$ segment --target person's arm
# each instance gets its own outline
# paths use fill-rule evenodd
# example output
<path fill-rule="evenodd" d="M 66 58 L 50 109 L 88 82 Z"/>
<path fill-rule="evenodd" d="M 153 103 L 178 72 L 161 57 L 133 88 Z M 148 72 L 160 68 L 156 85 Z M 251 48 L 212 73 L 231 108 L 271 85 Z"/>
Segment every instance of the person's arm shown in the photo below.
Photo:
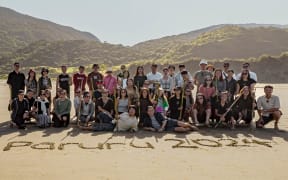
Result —
<path fill-rule="evenodd" d="M 50 78 L 48 78 L 48 83 L 49 89 L 53 90 L 52 89 L 52 83 Z"/>
<path fill-rule="evenodd" d="M 56 80 L 56 91 L 59 87 L 59 75 Z"/>
<path fill-rule="evenodd" d="M 69 86 L 73 85 L 72 84 L 72 78 L 73 77 L 69 76 Z"/>
<path fill-rule="evenodd" d="M 94 103 L 92 103 L 88 106 L 90 107 L 89 113 L 90 112 L 88 115 L 88 119 L 89 119 L 93 116 L 95 109 Z"/>
<path fill-rule="evenodd" d="M 163 132 L 165 129 L 167 122 L 167 120 L 163 120 L 165 121 L 162 121 L 162 125 L 160 129 L 159 128 L 158 132 Z"/>
<path fill-rule="evenodd" d="M 236 96 L 238 94 L 240 90 L 240 86 L 238 82 L 237 81 L 236 88 Z"/>

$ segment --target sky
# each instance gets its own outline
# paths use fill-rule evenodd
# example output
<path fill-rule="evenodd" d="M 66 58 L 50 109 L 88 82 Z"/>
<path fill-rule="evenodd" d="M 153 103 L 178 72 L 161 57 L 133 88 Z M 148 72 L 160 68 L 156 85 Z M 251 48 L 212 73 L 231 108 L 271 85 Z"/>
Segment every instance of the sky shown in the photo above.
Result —
<path fill-rule="evenodd" d="M 47 1 L 37 0 L 0 0 L 0 6 L 13 9 L 21 13 L 42 19 L 45 19 L 63 25 L 70 26 L 76 29 L 89 32 L 98 37 L 101 41 L 116 44 L 121 44 L 130 46 L 141 42 L 166 36 L 179 34 L 218 24 L 235 24 L 252 23 L 275 24 L 288 24 L 288 0 L 237 0 L 142 0 L 51 0 Z"/>

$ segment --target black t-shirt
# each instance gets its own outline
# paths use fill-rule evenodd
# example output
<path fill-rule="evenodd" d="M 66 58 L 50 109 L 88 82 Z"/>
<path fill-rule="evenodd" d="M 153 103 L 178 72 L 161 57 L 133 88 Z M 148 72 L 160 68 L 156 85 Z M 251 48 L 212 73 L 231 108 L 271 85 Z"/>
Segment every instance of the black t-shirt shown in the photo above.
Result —
<path fill-rule="evenodd" d="M 242 80 L 239 80 L 238 79 L 237 84 L 239 84 L 241 90 L 244 86 L 248 86 L 250 89 L 250 85 L 254 83 L 256 83 L 256 81 L 252 79 L 250 79 L 246 81 Z"/>
<path fill-rule="evenodd" d="M 11 91 L 12 89 L 11 95 L 11 99 L 12 99 L 16 98 L 19 90 L 25 90 L 25 75 L 22 73 L 21 72 L 17 73 L 14 70 L 13 72 L 9 73 L 7 81 L 7 84 L 10 84 L 12 88 Z"/>
<path fill-rule="evenodd" d="M 112 110 L 114 110 L 114 104 L 112 99 L 110 97 L 106 103 L 105 105 L 102 98 L 102 97 L 98 99 L 97 106 L 99 106 L 106 110 L 107 111 L 111 113 Z"/>
<path fill-rule="evenodd" d="M 147 76 L 145 75 L 143 76 L 135 76 L 134 79 L 134 85 L 139 88 L 143 87 L 144 81 L 147 80 Z"/>
<path fill-rule="evenodd" d="M 69 93 L 70 87 L 69 83 L 70 79 L 70 76 L 67 74 L 61 74 L 58 76 L 59 82 L 59 87 L 67 91 L 67 93 Z"/>
<path fill-rule="evenodd" d="M 30 98 L 30 99 L 25 95 L 24 97 L 26 98 L 29 104 L 29 109 L 34 105 L 35 99 L 34 97 Z"/>
<path fill-rule="evenodd" d="M 228 109 L 229 108 L 229 104 L 227 103 L 226 102 L 224 106 L 222 106 L 220 100 L 216 105 L 215 109 L 218 111 L 218 114 L 224 114 Z"/>

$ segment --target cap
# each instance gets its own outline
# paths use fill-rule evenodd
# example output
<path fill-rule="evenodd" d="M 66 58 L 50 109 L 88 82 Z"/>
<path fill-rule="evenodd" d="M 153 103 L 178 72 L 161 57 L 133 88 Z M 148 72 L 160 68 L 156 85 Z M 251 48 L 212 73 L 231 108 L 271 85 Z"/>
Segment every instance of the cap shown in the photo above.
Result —
<path fill-rule="evenodd" d="M 203 64 L 207 65 L 208 64 L 207 60 L 203 59 L 202 59 L 199 64 L 199 65 Z"/>
<path fill-rule="evenodd" d="M 110 68 L 107 68 L 106 73 L 112 73 L 113 71 L 112 72 L 112 67 L 108 67 Z"/>

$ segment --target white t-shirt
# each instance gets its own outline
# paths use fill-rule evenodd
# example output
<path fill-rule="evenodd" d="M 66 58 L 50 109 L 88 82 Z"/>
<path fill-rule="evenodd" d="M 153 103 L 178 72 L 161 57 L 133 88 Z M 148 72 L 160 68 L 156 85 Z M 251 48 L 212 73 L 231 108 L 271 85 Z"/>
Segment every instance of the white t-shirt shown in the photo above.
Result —
<path fill-rule="evenodd" d="M 256 81 L 257 83 L 258 78 L 257 80 L 257 76 L 255 72 L 249 71 L 250 77 L 252 79 Z M 236 81 L 240 80 L 241 76 L 241 73 L 238 73 L 236 76 L 236 80 L 235 78 Z"/>
<path fill-rule="evenodd" d="M 136 117 L 137 116 L 131 117 L 127 112 L 123 112 L 125 113 L 120 114 L 120 119 L 117 121 L 118 125 L 118 130 L 121 131 L 126 131 L 130 129 L 132 129 L 136 131 L 137 131 L 138 127 L 138 121 Z M 117 124 L 114 130 L 115 131 L 117 131 Z M 115 120 L 114 122 L 116 122 Z"/>
<path fill-rule="evenodd" d="M 157 72 L 154 74 L 151 72 L 146 75 L 147 76 L 147 80 L 152 81 L 160 81 L 161 77 L 162 79 L 162 74 L 158 72 Z M 153 84 L 151 84 L 150 83 L 149 88 L 153 88 Z"/>
<path fill-rule="evenodd" d="M 280 101 L 278 96 L 272 95 L 268 100 L 265 95 L 262 96 L 257 99 L 257 108 L 263 110 L 267 110 L 273 108 L 280 108 Z M 269 116 L 269 113 L 263 113 L 262 116 Z"/>

